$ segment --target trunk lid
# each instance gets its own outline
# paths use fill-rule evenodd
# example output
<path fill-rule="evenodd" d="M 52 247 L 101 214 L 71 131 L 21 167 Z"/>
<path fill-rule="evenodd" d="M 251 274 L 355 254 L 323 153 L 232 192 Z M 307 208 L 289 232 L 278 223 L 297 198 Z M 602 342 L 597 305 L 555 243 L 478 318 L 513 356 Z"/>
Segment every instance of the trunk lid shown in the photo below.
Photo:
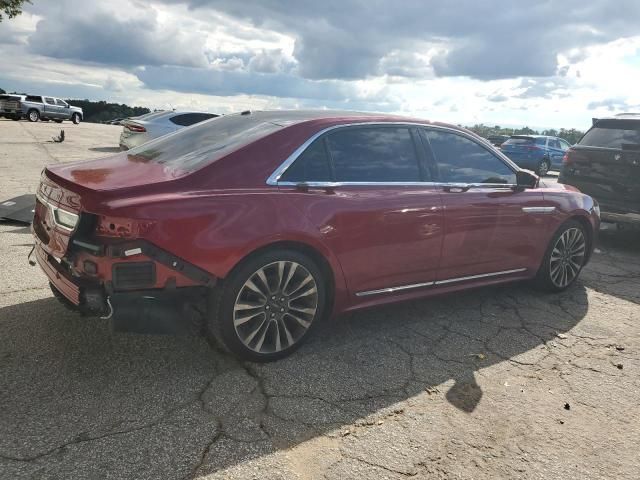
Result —
<path fill-rule="evenodd" d="M 80 187 L 96 191 L 112 191 L 122 189 L 145 186 L 174 180 L 182 176 L 178 170 L 166 167 L 161 163 L 153 161 L 154 155 L 152 150 L 141 153 L 123 152 L 113 156 L 91 161 L 84 161 L 47 166 L 47 175 L 55 181 L 62 179 L 63 184 L 68 183 L 74 184 Z"/>

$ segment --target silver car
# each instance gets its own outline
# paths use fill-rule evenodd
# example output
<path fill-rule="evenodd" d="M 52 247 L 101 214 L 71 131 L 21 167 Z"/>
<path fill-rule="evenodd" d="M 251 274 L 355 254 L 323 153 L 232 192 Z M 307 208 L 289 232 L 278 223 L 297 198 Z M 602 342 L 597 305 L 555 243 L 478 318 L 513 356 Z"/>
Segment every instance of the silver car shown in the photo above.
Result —
<path fill-rule="evenodd" d="M 121 123 L 123 127 L 119 142 L 121 150 L 127 150 L 136 147 L 153 139 L 173 132 L 185 127 L 219 116 L 218 114 L 194 112 L 159 111 L 123 120 Z"/>

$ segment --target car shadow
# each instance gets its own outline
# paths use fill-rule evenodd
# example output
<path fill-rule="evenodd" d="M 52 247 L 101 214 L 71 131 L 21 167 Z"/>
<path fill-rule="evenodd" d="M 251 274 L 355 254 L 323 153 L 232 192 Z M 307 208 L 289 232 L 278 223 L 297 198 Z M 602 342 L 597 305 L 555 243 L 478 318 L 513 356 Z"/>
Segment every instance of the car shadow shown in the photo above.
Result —
<path fill-rule="evenodd" d="M 117 153 L 121 152 L 121 151 L 120 147 L 115 146 L 112 146 L 108 147 L 92 147 L 88 149 L 91 151 L 107 153 Z"/>
<path fill-rule="evenodd" d="M 596 251 L 593 260 L 584 271 L 582 280 L 586 286 L 600 292 L 611 295 L 636 304 L 640 304 L 640 231 L 627 231 L 605 230 L 600 232 Z"/>
<path fill-rule="evenodd" d="M 0 308 L 0 360 L 3 387 L 0 393 L 0 459 L 10 459 L 21 467 L 55 475 L 60 472 L 73 476 L 84 458 L 100 457 L 99 466 L 121 479 L 136 477 L 122 457 L 136 458 L 136 471 L 153 472 L 164 467 L 172 469 L 174 476 L 196 478 L 360 422 L 371 422 L 372 417 L 398 414 L 397 404 L 418 395 L 440 395 L 461 412 L 473 412 L 484 398 L 477 379 L 484 369 L 501 362 L 511 362 L 515 367 L 535 364 L 550 353 L 547 343 L 573 328 L 588 312 L 586 288 L 579 283 L 561 295 L 537 293 L 524 284 L 485 288 L 463 293 L 366 310 L 324 323 L 306 345 L 290 357 L 270 364 L 253 364 L 237 360 L 198 337 L 152 336 L 111 333 L 108 321 L 82 317 L 49 298 Z"/>

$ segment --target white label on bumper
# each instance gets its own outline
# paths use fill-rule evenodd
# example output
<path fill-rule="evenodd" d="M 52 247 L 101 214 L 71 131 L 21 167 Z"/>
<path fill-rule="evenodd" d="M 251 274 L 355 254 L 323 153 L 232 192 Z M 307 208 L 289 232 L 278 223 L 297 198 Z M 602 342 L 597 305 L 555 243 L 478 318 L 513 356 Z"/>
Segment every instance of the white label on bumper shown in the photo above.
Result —
<path fill-rule="evenodd" d="M 143 253 L 142 252 L 141 248 L 133 248 L 135 249 L 126 250 L 124 253 L 126 257 L 130 256 L 135 255 Z"/>

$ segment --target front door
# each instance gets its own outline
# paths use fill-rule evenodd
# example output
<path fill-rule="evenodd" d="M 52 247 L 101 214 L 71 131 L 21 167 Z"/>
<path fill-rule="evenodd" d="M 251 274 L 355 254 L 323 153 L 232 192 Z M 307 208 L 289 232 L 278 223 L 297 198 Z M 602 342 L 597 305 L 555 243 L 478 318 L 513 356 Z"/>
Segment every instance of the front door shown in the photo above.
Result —
<path fill-rule="evenodd" d="M 520 274 L 537 267 L 541 251 L 545 248 L 542 244 L 545 223 L 549 220 L 545 212 L 542 194 L 534 189 L 522 191 L 513 188 L 516 182 L 515 170 L 488 148 L 468 136 L 450 131 L 431 129 L 424 129 L 423 138 L 432 155 L 435 174 L 442 184 L 442 199 L 445 215 L 444 237 L 441 261 L 437 276 L 439 282 L 445 283 L 457 281 L 466 277 Z"/>
<path fill-rule="evenodd" d="M 358 297 L 427 288 L 435 279 L 442 243 L 443 214 L 439 189 L 425 182 L 422 152 L 417 149 L 417 135 L 412 128 L 404 126 L 345 126 L 324 135 L 311 144 L 307 149 L 283 175 L 279 183 L 304 214 L 324 235 L 324 240 L 337 255 L 345 276 L 350 294 Z"/>

